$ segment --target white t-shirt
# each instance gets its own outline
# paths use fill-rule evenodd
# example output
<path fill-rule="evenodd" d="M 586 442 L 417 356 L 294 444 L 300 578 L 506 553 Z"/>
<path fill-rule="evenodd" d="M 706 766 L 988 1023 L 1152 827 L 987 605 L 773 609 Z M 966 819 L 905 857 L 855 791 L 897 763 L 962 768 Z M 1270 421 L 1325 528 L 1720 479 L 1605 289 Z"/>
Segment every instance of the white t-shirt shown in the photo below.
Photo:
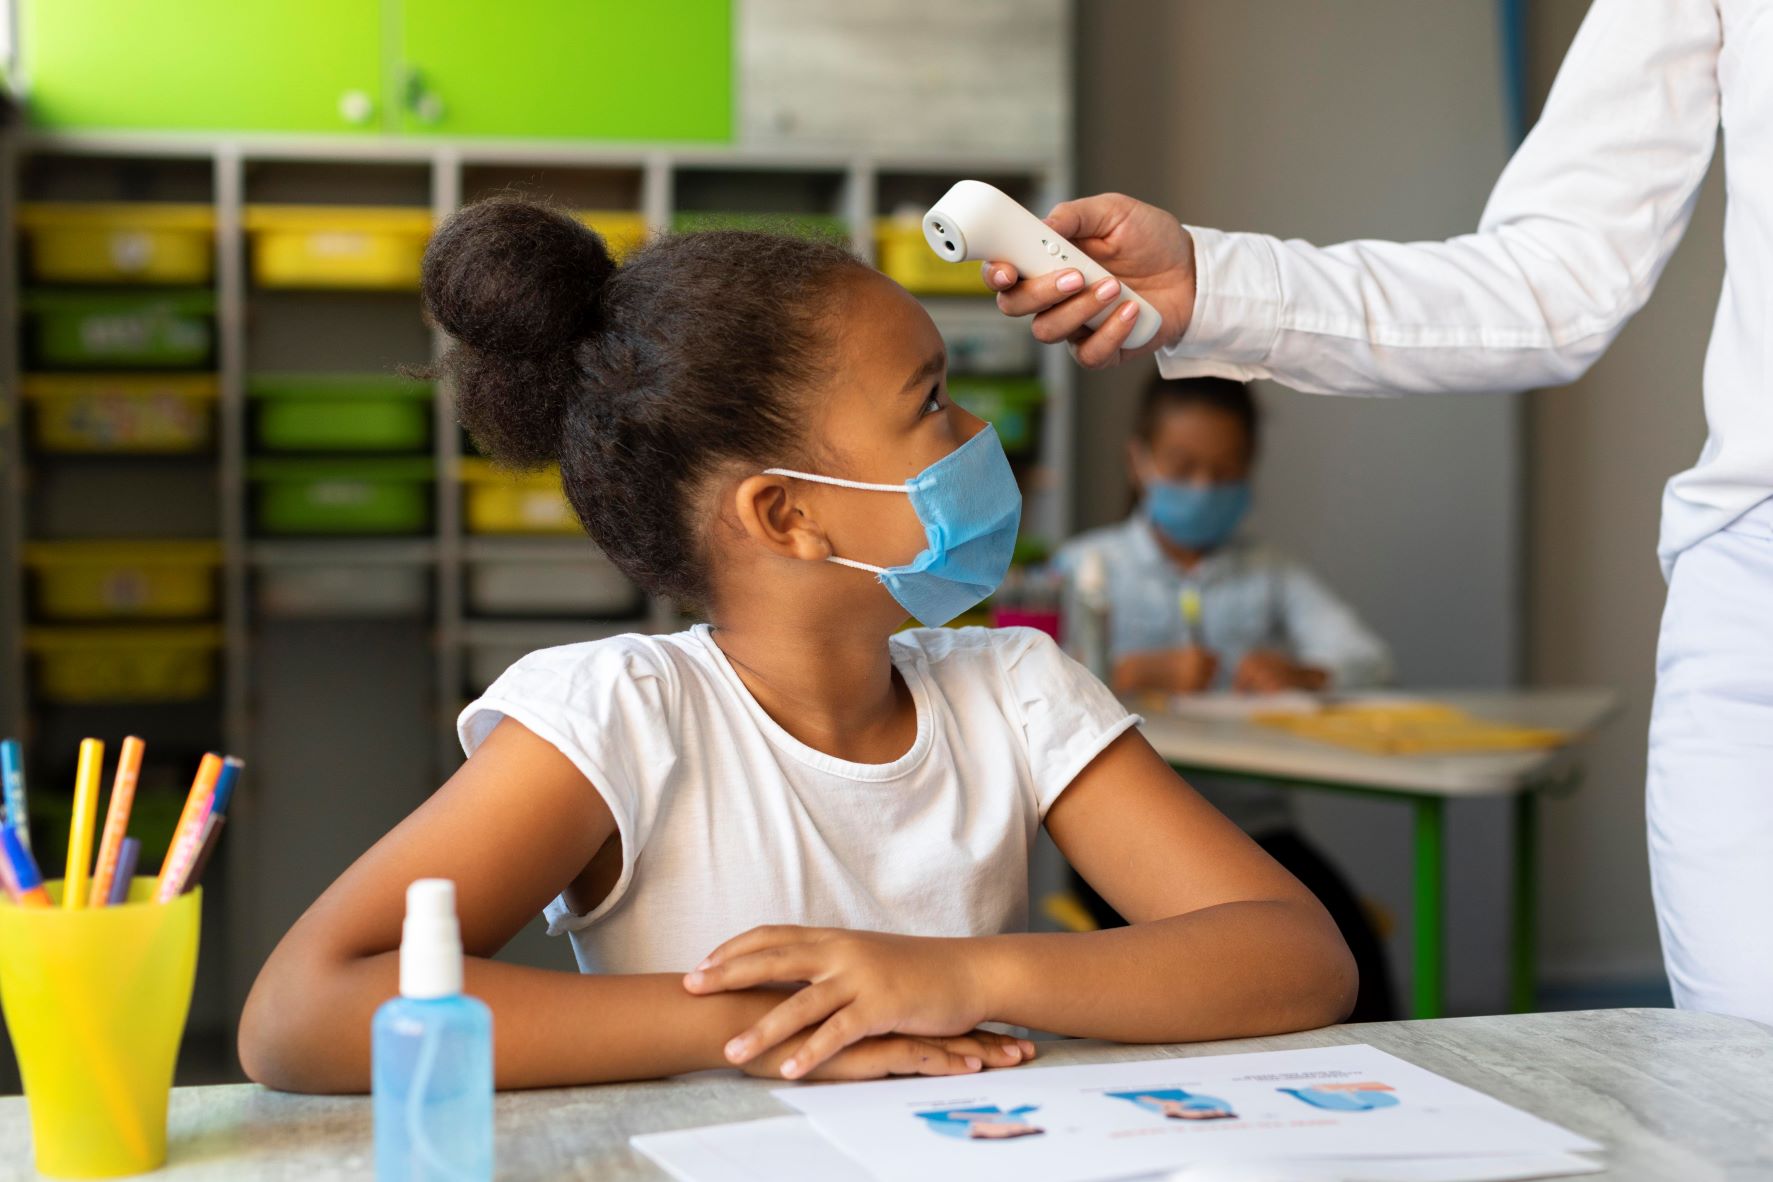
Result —
<path fill-rule="evenodd" d="M 916 703 L 917 736 L 907 753 L 886 764 L 857 764 L 816 751 L 792 737 L 757 704 L 703 625 L 671 636 L 630 635 L 536 651 L 514 664 L 459 717 L 459 736 L 470 756 L 503 717 L 513 718 L 568 757 L 606 801 L 621 838 L 622 868 L 611 893 L 587 915 L 575 915 L 560 896 L 546 908 L 550 934 L 569 933 L 581 970 L 624 973 L 688 971 L 723 941 L 759 924 L 786 923 L 938 936 L 983 935 L 1027 928 L 1029 855 L 1047 809 L 1091 760 L 1139 719 L 1044 634 L 1031 629 L 933 629 L 902 632 L 890 638 L 892 659 Z"/>

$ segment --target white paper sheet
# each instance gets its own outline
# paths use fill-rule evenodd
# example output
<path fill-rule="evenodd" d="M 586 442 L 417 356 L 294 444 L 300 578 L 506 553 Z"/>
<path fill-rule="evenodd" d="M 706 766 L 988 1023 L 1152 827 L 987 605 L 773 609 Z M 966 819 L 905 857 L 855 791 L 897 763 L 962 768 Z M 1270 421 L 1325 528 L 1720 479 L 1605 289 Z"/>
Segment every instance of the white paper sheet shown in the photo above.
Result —
<path fill-rule="evenodd" d="M 630 1144 L 680 1182 L 872 1182 L 870 1173 L 823 1138 L 805 1116 L 787 1116 L 630 1137 Z"/>
<path fill-rule="evenodd" d="M 1551 1155 L 1599 1148 L 1585 1138 L 1368 1046 L 1356 1046 L 989 1072 L 977 1075 L 802 1086 L 778 1090 L 775 1095 L 812 1118 L 819 1131 L 883 1182 L 924 1182 L 950 1176 L 976 1182 L 1071 1182 L 1170 1170 L 1206 1162 L 1484 1155 Z"/>
<path fill-rule="evenodd" d="M 874 1182 L 870 1174 L 824 1139 L 806 1116 L 789 1116 L 632 1137 L 631 1144 L 680 1182 Z M 1413 1159 L 1405 1158 L 1206 1163 L 1169 1173 L 1145 1175 L 1139 1182 L 1510 1182 L 1599 1172 L 1601 1164 L 1568 1153 L 1551 1155 Z"/>

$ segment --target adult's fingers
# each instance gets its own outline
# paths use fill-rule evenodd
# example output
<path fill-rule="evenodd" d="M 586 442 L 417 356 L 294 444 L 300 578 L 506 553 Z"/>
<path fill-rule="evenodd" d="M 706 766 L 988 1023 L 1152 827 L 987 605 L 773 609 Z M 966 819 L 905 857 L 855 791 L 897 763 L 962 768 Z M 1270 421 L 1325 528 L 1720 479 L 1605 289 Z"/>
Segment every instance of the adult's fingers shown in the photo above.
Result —
<path fill-rule="evenodd" d="M 1073 297 L 1084 298 L 1078 295 L 1085 288 L 1084 276 L 1075 268 L 1067 267 L 1042 275 L 1023 278 L 1010 289 L 1000 291 L 996 298 L 999 309 L 1007 315 L 1018 317 L 1043 312 Z M 1008 264 L 986 264 L 1002 270 L 1008 268 Z"/>
<path fill-rule="evenodd" d="M 1080 326 L 1061 339 L 1067 340 L 1073 357 L 1083 367 L 1093 369 L 1107 368 L 1122 361 L 1122 348 L 1138 317 L 1139 304 L 1128 298 L 1097 328 L 1091 331 L 1085 326 Z M 1036 335 L 1040 336 L 1037 319 Z"/>
<path fill-rule="evenodd" d="M 741 1065 L 810 1027 L 823 1021 L 854 998 L 829 981 L 805 986 L 786 998 L 750 1027 L 730 1040 L 724 1048 L 726 1059 L 736 1065 Z"/>
<path fill-rule="evenodd" d="M 1130 207 L 1136 204 L 1132 198 L 1119 193 L 1105 193 L 1061 202 L 1054 206 L 1043 220 L 1060 235 L 1079 247 L 1084 247 L 1084 240 L 1104 237 L 1126 216 Z"/>

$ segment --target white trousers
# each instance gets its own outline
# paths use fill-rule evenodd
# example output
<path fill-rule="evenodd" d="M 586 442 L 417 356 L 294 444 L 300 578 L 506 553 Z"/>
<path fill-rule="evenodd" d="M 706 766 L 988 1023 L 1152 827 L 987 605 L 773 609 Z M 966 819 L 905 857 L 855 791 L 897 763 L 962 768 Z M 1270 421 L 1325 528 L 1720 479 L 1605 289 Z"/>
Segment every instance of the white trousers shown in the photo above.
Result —
<path fill-rule="evenodd" d="M 1681 1008 L 1731 1014 L 1773 1024 L 1773 502 L 1768 500 L 1726 529 L 1681 554 L 1674 566 L 1660 636 L 1648 759 L 1647 814 L 1651 871 L 1664 958 L 1676 1005 Z"/>

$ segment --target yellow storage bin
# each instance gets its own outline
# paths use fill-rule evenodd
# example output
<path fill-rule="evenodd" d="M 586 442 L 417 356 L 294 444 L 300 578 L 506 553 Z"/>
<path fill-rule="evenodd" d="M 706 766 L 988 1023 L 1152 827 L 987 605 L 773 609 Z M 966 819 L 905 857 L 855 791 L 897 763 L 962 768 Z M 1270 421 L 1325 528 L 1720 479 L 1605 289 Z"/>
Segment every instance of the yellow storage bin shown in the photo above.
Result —
<path fill-rule="evenodd" d="M 206 374 L 29 374 L 21 380 L 20 392 L 33 410 L 33 443 L 42 452 L 69 454 L 130 453 L 181 453 L 207 450 L 212 444 L 218 379 Z"/>
<path fill-rule="evenodd" d="M 981 265 L 977 262 L 950 263 L 935 254 L 924 238 L 920 217 L 885 217 L 876 220 L 875 236 L 878 269 L 915 295 L 993 295 L 981 277 Z"/>
<path fill-rule="evenodd" d="M 26 649 L 35 659 L 35 691 L 43 700 L 62 703 L 134 703 L 188 701 L 208 697 L 215 689 L 221 629 L 209 626 L 146 628 L 71 628 L 37 629 L 26 634 Z"/>
<path fill-rule="evenodd" d="M 500 468 L 485 460 L 471 458 L 461 461 L 460 476 L 465 488 L 465 513 L 468 532 L 478 534 L 582 534 L 582 526 L 565 499 L 558 470 L 552 467 L 539 472 L 519 473 Z"/>
<path fill-rule="evenodd" d="M 35 581 L 37 613 L 48 619 L 75 620 L 145 618 L 198 618 L 215 615 L 217 600 L 216 572 L 221 560 L 221 547 L 217 543 L 198 541 L 70 541 L 31 543 L 24 548 L 24 560 Z"/>
<path fill-rule="evenodd" d="M 411 208 L 259 205 L 246 208 L 243 223 L 250 239 L 253 276 L 261 287 L 276 288 L 412 290 L 418 288 L 421 258 L 433 225 L 430 211 Z"/>
<path fill-rule="evenodd" d="M 576 210 L 574 216 L 604 239 L 612 255 L 617 261 L 642 244 L 647 236 L 648 229 L 644 216 L 637 212 L 619 211 Z"/>
<path fill-rule="evenodd" d="M 214 210 L 206 205 L 142 203 L 55 203 L 25 203 L 18 208 L 17 222 L 28 246 L 29 272 L 35 280 L 53 283 L 129 283 L 207 285 L 213 276 L 215 223 Z"/>

